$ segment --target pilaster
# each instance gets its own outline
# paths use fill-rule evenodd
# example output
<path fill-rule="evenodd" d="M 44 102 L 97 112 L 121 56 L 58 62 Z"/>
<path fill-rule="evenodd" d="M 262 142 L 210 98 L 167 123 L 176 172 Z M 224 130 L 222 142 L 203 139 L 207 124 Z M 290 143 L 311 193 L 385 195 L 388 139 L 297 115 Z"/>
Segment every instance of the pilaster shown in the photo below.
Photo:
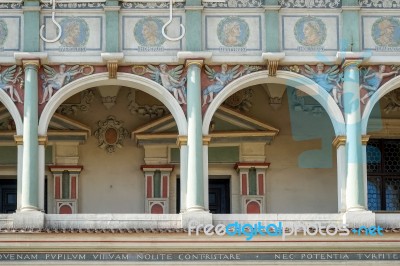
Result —
<path fill-rule="evenodd" d="M 188 165 L 188 151 L 187 140 L 187 136 L 178 136 L 177 141 L 177 145 L 179 146 L 180 150 L 180 213 L 184 213 L 186 210 L 186 203 L 187 187 Z"/>
<path fill-rule="evenodd" d="M 185 38 L 186 44 L 186 51 L 202 51 L 202 24 L 203 26 L 202 17 L 202 13 L 203 7 L 200 0 L 192 0 L 190 1 L 186 1 L 185 12 L 185 22 L 186 34 Z"/>
<path fill-rule="evenodd" d="M 341 12 L 342 20 L 342 35 L 340 39 L 340 51 L 353 51 L 355 52 L 360 51 L 360 36 L 359 13 L 360 7 L 357 0 L 342 1 L 342 14 Z"/>
<path fill-rule="evenodd" d="M 24 36 L 23 41 L 24 39 L 23 51 L 28 52 L 39 52 L 40 48 L 40 43 L 39 45 L 40 39 L 39 35 L 40 23 L 40 0 L 25 0 L 23 8 L 24 23 L 23 32 Z"/>
<path fill-rule="evenodd" d="M 333 140 L 332 144 L 336 150 L 337 160 L 337 182 L 338 204 L 338 212 L 342 213 L 347 211 L 346 210 L 346 166 L 347 168 L 346 161 L 346 150 L 345 146 L 346 142 L 346 136 L 338 136 Z"/>
<path fill-rule="evenodd" d="M 106 51 L 108 52 L 115 53 L 119 51 L 119 14 L 120 6 L 118 5 L 118 1 L 106 1 L 106 5 L 104 8 L 106 20 Z"/>
<path fill-rule="evenodd" d="M 265 21 L 266 41 L 265 39 L 266 45 L 266 51 L 269 52 L 280 52 L 279 32 L 280 34 L 279 12 L 280 7 L 277 0 L 266 0 L 264 1 L 265 5 L 264 7 L 265 9 Z"/>

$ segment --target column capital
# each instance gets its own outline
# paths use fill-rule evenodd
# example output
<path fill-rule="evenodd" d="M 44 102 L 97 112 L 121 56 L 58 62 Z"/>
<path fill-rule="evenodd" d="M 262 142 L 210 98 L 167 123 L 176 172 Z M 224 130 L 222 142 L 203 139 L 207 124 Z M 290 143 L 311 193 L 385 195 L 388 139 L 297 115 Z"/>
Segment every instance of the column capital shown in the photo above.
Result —
<path fill-rule="evenodd" d="M 203 136 L 203 145 L 204 145 L 208 146 L 211 141 L 211 136 Z"/>
<path fill-rule="evenodd" d="M 23 145 L 23 135 L 14 135 L 14 141 L 15 141 L 17 145 Z"/>
<path fill-rule="evenodd" d="M 33 68 L 38 69 L 40 66 L 40 60 L 28 59 L 30 60 L 22 60 L 24 70 L 25 69 L 28 67 L 35 67 Z"/>
<path fill-rule="evenodd" d="M 362 145 L 367 145 L 368 142 L 370 138 L 370 135 L 363 135 L 361 139 L 362 143 Z"/>
<path fill-rule="evenodd" d="M 340 136 L 336 136 L 334 140 L 333 139 L 332 144 L 337 150 L 340 146 L 344 146 L 346 142 L 346 136 L 342 135 L 338 135 Z"/>
<path fill-rule="evenodd" d="M 38 136 L 38 141 L 39 145 L 42 145 L 47 146 L 48 140 L 48 139 L 47 135 L 43 136 Z"/>
<path fill-rule="evenodd" d="M 354 67 L 358 68 L 361 63 L 362 63 L 363 59 L 345 59 L 342 65 L 342 66 L 345 70 L 348 67 Z"/>
<path fill-rule="evenodd" d="M 188 67 L 192 65 L 196 65 L 200 67 L 198 68 L 202 68 L 202 67 L 204 63 L 204 59 L 187 59 L 185 63 L 185 66 Z"/>
<path fill-rule="evenodd" d="M 178 136 L 177 139 L 176 143 L 179 147 L 184 146 L 188 145 L 187 144 L 187 136 L 185 136 L 181 135 L 183 136 Z"/>

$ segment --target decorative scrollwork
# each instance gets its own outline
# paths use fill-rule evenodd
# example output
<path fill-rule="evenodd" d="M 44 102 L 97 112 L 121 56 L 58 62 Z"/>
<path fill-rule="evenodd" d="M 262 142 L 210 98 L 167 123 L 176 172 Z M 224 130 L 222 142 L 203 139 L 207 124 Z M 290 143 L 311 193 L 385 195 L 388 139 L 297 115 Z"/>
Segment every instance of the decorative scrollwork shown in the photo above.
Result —
<path fill-rule="evenodd" d="M 279 3 L 281 7 L 286 8 L 338 8 L 342 7 L 341 0 L 279 0 Z"/>
<path fill-rule="evenodd" d="M 108 116 L 106 120 L 102 121 L 98 121 L 99 128 L 94 132 L 95 137 L 98 139 L 99 147 L 106 150 L 109 154 L 115 152 L 116 148 L 122 148 L 124 139 L 129 137 L 129 133 L 123 126 L 123 122 L 118 120 L 113 116 Z"/>

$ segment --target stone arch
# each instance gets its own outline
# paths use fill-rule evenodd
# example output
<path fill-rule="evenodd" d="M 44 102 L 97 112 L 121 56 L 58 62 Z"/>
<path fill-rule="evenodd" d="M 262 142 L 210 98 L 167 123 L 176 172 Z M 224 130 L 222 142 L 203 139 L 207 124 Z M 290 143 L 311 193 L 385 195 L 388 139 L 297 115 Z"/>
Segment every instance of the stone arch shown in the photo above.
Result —
<path fill-rule="evenodd" d="M 0 100 L 4 105 L 6 108 L 10 113 L 15 123 L 16 129 L 16 134 L 18 135 L 22 135 L 23 133 L 23 125 L 22 118 L 15 104 L 4 90 L 0 89 Z"/>
<path fill-rule="evenodd" d="M 362 116 L 361 126 L 362 134 L 367 134 L 368 121 L 372 111 L 374 107 L 378 102 L 381 99 L 387 94 L 392 91 L 400 87 L 400 76 L 393 78 L 380 87 L 370 98 L 369 100 L 365 106 Z"/>
<path fill-rule="evenodd" d="M 187 135 L 187 121 L 184 113 L 181 107 L 169 91 L 157 83 L 147 78 L 127 73 L 118 73 L 117 79 L 109 79 L 108 72 L 91 75 L 78 79 L 66 85 L 51 98 L 46 105 L 40 117 L 39 124 L 39 135 L 46 135 L 50 120 L 58 107 L 66 100 L 73 95 L 89 88 L 103 85 L 117 85 L 129 87 L 141 90 L 158 99 L 167 107 L 176 121 L 179 135 Z"/>
<path fill-rule="evenodd" d="M 214 114 L 220 105 L 230 96 L 240 90 L 250 86 L 267 83 L 274 83 L 288 85 L 305 92 L 319 102 L 324 109 L 325 109 L 331 120 L 334 130 L 336 136 L 341 135 L 345 135 L 345 123 L 343 115 L 340 109 L 328 92 L 327 92 L 312 80 L 302 75 L 293 72 L 278 70 L 276 77 L 268 76 L 268 71 L 260 71 L 247 75 L 235 80 L 226 86 L 214 99 L 209 106 L 204 116 L 202 131 L 204 135 L 208 135 L 209 125 Z"/>

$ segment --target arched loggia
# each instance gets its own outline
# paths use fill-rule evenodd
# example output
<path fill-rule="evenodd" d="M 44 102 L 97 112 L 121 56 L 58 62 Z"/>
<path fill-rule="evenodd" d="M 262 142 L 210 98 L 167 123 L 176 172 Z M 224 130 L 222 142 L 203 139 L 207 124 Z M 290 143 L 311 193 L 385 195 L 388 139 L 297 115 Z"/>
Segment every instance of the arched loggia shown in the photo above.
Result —
<path fill-rule="evenodd" d="M 159 84 L 147 78 L 127 73 L 117 73 L 117 79 L 109 79 L 108 72 L 106 72 L 83 77 L 68 84 L 53 95 L 46 105 L 40 117 L 39 122 L 38 135 L 47 135 L 48 126 L 53 115 L 59 106 L 70 97 L 80 92 L 93 87 L 100 86 L 114 85 L 134 88 L 143 91 L 157 99 L 165 105 L 171 113 L 177 125 L 179 135 L 187 136 L 187 121 L 184 113 L 181 107 L 169 91 Z M 44 203 L 44 194 L 45 158 L 45 150 L 44 145 L 39 145 L 39 196 L 39 207 L 43 209 Z"/>
<path fill-rule="evenodd" d="M 369 100 L 365 106 L 364 111 L 362 115 L 362 125 L 361 123 L 362 129 L 362 134 L 367 134 L 367 132 L 368 122 L 372 111 L 374 107 L 378 102 L 381 99 L 390 92 L 400 87 L 400 76 L 399 76 L 390 80 L 383 85 L 371 96 Z"/>
<path fill-rule="evenodd" d="M 315 99 L 325 109 L 331 120 L 336 136 L 343 135 L 345 134 L 345 123 L 343 115 L 340 109 L 330 94 L 309 78 L 293 72 L 285 71 L 277 71 L 277 75 L 273 77 L 268 76 L 268 71 L 260 71 L 237 79 L 226 86 L 214 99 L 209 106 L 204 117 L 202 130 L 204 135 L 208 134 L 210 122 L 214 114 L 220 105 L 230 96 L 240 90 L 250 86 L 268 83 L 274 83 L 288 85 L 300 90 L 306 93 Z"/>
<path fill-rule="evenodd" d="M 91 75 L 78 79 L 68 84 L 61 89 L 49 100 L 40 117 L 38 131 L 39 135 L 46 135 L 49 123 L 54 113 L 61 104 L 70 97 L 89 88 L 99 86 L 113 85 L 129 87 L 144 91 L 145 92 L 162 102 L 169 110 L 176 121 L 179 135 L 187 135 L 187 121 L 184 113 L 181 107 L 176 100 L 167 89 L 166 89 L 159 84 L 147 78 L 127 73 L 118 73 L 118 79 L 109 79 L 108 72 Z"/>
<path fill-rule="evenodd" d="M 214 99 L 208 107 L 203 120 L 203 125 L 202 129 L 203 135 L 208 135 L 211 121 L 216 111 L 228 97 L 244 88 L 261 84 L 281 84 L 293 87 L 308 94 L 310 96 L 314 98 L 325 110 L 329 116 L 336 136 L 346 135 L 346 128 L 343 114 L 331 95 L 324 89 L 312 80 L 302 75 L 293 72 L 285 71 L 277 71 L 277 76 L 268 76 L 268 71 L 259 71 L 237 79 L 226 86 Z M 346 168 L 345 167 L 345 151 L 344 146 L 337 149 L 337 159 L 338 210 L 342 210 L 343 196 L 344 181 Z M 204 176 L 208 176 L 207 171 Z M 208 157 L 203 159 L 207 161 Z"/>

